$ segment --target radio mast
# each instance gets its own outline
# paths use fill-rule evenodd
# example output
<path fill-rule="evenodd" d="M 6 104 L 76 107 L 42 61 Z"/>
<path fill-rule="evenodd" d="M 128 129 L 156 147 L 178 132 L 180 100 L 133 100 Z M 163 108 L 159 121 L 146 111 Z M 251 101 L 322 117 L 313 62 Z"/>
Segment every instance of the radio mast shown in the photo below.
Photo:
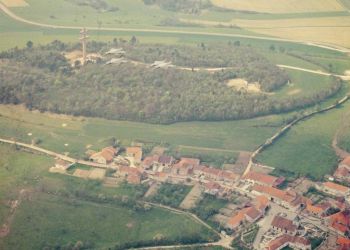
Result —
<path fill-rule="evenodd" d="M 83 60 L 82 66 L 83 65 L 87 64 L 86 63 L 86 53 L 87 41 L 89 37 L 88 37 L 87 33 L 87 29 L 85 28 L 83 28 L 80 32 L 80 40 L 82 44 Z"/>

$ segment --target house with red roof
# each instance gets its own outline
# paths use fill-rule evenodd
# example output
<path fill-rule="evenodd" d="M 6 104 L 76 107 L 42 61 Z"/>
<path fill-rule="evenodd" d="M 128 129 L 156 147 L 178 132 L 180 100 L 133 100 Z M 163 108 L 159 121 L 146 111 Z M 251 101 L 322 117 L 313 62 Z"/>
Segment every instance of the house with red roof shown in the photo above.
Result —
<path fill-rule="evenodd" d="M 332 204 L 326 201 L 322 202 L 318 204 L 312 204 L 312 202 L 313 201 L 309 200 L 304 210 L 303 211 L 304 214 L 311 215 L 320 218 L 324 217 L 327 213 L 332 207 Z"/>
<path fill-rule="evenodd" d="M 136 168 L 131 167 L 127 166 L 120 166 L 117 173 L 120 177 L 124 177 L 126 180 L 128 182 L 132 184 L 140 184 L 143 176 L 141 172 Z"/>
<path fill-rule="evenodd" d="M 107 148 L 103 148 L 100 152 L 95 153 L 90 156 L 89 160 L 100 164 L 108 164 L 112 163 L 114 158 L 117 154 L 119 150 L 119 149 L 112 147 L 105 147 Z"/>
<path fill-rule="evenodd" d="M 297 236 L 293 236 L 286 234 L 276 238 L 269 242 L 265 249 L 268 250 L 280 250 L 284 248 L 289 247 L 294 249 L 305 250 L 311 250 L 311 242 L 308 240 L 302 237 Z"/>
<path fill-rule="evenodd" d="M 350 190 L 348 187 L 341 185 L 338 184 L 333 182 L 324 182 L 321 186 L 322 191 L 323 191 L 330 194 L 336 196 L 338 196 L 342 197 L 347 196 L 350 194 Z"/>
<path fill-rule="evenodd" d="M 265 214 L 269 206 L 269 199 L 264 195 L 260 195 L 258 196 L 257 196 L 253 202 L 254 205 L 256 209 L 260 211 L 263 214 Z"/>
<path fill-rule="evenodd" d="M 210 181 L 204 184 L 205 191 L 204 192 L 215 196 L 216 195 L 221 191 L 222 187 L 218 183 L 211 181 Z"/>
<path fill-rule="evenodd" d="M 299 209 L 302 201 L 304 200 L 299 197 L 299 195 L 294 192 L 290 190 L 287 191 L 278 189 L 273 187 L 255 184 L 252 188 L 252 193 L 257 196 L 261 195 L 265 195 L 269 200 L 288 208 L 293 209 Z"/>
<path fill-rule="evenodd" d="M 261 173 L 253 171 L 251 171 L 244 175 L 242 179 L 249 183 L 262 185 L 267 186 L 276 187 L 282 184 L 285 180 L 285 178 L 281 177 L 277 177 Z"/>
<path fill-rule="evenodd" d="M 228 228 L 232 230 L 237 230 L 239 226 L 243 225 L 245 223 L 253 223 L 257 221 L 265 215 L 255 208 L 256 207 L 251 206 L 252 207 L 247 207 L 240 210 L 230 218 L 229 219 L 226 224 L 226 228 Z"/>
<path fill-rule="evenodd" d="M 282 233 L 290 235 L 295 236 L 297 232 L 298 225 L 296 224 L 292 221 L 286 218 L 279 216 L 275 216 L 271 224 L 272 228 L 277 231 Z"/>
<path fill-rule="evenodd" d="M 142 148 L 140 147 L 134 146 L 136 147 L 127 147 L 126 150 L 126 155 L 127 157 L 131 157 L 134 158 L 134 162 L 138 164 L 141 163 L 142 159 L 142 153 L 143 155 Z"/>
<path fill-rule="evenodd" d="M 200 162 L 200 160 L 199 159 L 191 158 L 183 158 L 185 157 L 181 158 L 179 162 L 173 165 L 171 170 L 172 174 L 177 175 L 184 176 L 188 176 L 193 174 L 193 172 L 194 168 L 199 166 Z"/>
<path fill-rule="evenodd" d="M 338 247 L 338 250 L 349 250 L 350 248 L 350 240 L 349 238 L 341 237 L 341 236 L 337 238 L 337 242 L 336 243 Z"/>
<path fill-rule="evenodd" d="M 332 215 L 328 217 L 328 223 L 329 227 L 341 235 L 345 235 L 350 232 L 350 210 L 345 210 Z"/>
<path fill-rule="evenodd" d="M 153 156 L 148 156 L 144 158 L 141 165 L 143 169 L 148 170 L 154 169 L 153 168 L 153 166 L 158 162 L 159 158 L 159 156 L 157 155 L 151 155 Z"/>

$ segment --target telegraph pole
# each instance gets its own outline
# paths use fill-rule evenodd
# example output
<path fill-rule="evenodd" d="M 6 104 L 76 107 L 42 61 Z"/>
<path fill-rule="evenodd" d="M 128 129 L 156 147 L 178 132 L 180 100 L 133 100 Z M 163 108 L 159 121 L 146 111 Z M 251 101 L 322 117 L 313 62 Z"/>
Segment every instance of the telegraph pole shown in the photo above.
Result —
<path fill-rule="evenodd" d="M 84 28 L 80 31 L 80 40 L 82 44 L 83 59 L 83 63 L 81 64 L 85 65 L 86 63 L 86 47 L 88 38 L 89 38 L 87 34 L 87 30 L 88 29 Z"/>

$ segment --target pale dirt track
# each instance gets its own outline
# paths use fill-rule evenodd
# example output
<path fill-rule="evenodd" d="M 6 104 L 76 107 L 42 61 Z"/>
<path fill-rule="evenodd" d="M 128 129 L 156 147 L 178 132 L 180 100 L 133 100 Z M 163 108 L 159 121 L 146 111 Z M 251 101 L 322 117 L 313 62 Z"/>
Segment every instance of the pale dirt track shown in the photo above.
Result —
<path fill-rule="evenodd" d="M 308 41 L 292 40 L 293 39 L 273 38 L 260 36 L 256 36 L 235 34 L 224 33 L 208 32 L 186 31 L 178 30 L 170 30 L 148 29 L 122 28 L 93 27 L 85 27 L 89 30 L 110 31 L 116 31 L 139 32 L 156 33 L 173 34 L 198 35 L 213 36 L 230 37 L 245 38 L 261 40 L 288 42 L 303 44 L 307 45 L 326 49 L 340 52 L 345 53 L 350 53 L 350 49 L 338 46 L 317 44 Z M 41 27 L 57 29 L 70 29 L 79 30 L 83 28 L 80 26 L 67 26 L 46 24 L 28 20 L 18 16 L 5 6 L 4 4 L 0 3 L 0 9 L 6 14 L 13 19 L 17 21 L 36 26 Z"/>

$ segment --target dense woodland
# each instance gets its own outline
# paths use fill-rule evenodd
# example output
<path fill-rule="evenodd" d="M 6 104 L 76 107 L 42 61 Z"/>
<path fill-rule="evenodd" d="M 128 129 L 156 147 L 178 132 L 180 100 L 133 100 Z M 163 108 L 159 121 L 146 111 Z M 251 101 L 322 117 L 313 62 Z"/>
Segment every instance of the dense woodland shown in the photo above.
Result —
<path fill-rule="evenodd" d="M 240 119 L 293 110 L 315 104 L 338 91 L 343 84 L 335 78 L 333 84 L 328 88 L 309 96 L 298 97 L 287 97 L 283 99 L 277 99 L 265 94 L 251 94 L 244 91 L 237 91 L 226 86 L 225 80 L 242 74 L 233 69 L 213 74 L 205 71 L 195 72 L 173 68 L 165 69 L 152 69 L 143 65 L 136 66 L 131 63 L 116 65 L 104 65 L 103 62 L 73 69 L 62 55 L 62 51 L 74 49 L 76 45 L 66 45 L 59 42 L 55 42 L 46 46 L 34 47 L 28 43 L 26 49 L 13 49 L 0 54 L 0 102 L 17 104 L 24 103 L 28 108 L 67 114 L 100 117 L 111 119 L 129 120 L 156 123 L 171 123 L 181 121 L 206 120 L 223 120 Z M 275 72 L 276 76 L 271 78 L 273 70 L 267 66 L 261 65 L 254 77 L 266 80 L 261 82 L 264 89 L 272 88 L 268 76 L 272 81 L 280 78 L 286 80 L 286 75 L 279 70 Z M 214 66 L 223 56 L 214 57 L 215 53 L 208 52 L 213 57 L 208 59 L 206 55 L 198 55 L 197 61 L 203 66 Z M 235 53 L 232 65 L 236 61 L 246 61 L 243 65 L 249 64 L 248 58 L 253 58 L 251 64 L 258 64 L 253 57 L 240 52 L 241 60 Z M 105 51 L 105 44 L 89 44 L 90 49 Z M 202 49 L 186 49 L 189 55 L 193 50 L 193 59 Z M 146 46 L 136 48 L 130 52 L 130 56 L 136 55 L 136 50 L 143 51 Z M 148 59 L 148 55 L 144 55 L 144 61 L 151 61 L 156 58 Z M 186 62 L 184 58 L 173 63 Z M 179 52 L 186 47 L 178 47 Z M 240 71 L 245 72 L 244 65 Z M 209 60 L 206 65 L 205 58 Z M 265 62 L 265 58 L 259 61 Z M 264 66 L 267 72 L 263 71 Z M 204 49 L 203 54 L 207 53 Z"/>
<path fill-rule="evenodd" d="M 238 46 L 238 44 L 227 44 L 205 45 L 203 43 L 196 47 L 184 46 L 158 45 L 154 46 L 146 45 L 129 46 L 125 49 L 128 49 L 127 57 L 131 59 L 148 63 L 152 63 L 157 60 L 166 60 L 171 61 L 174 65 L 186 67 L 200 67 L 207 68 L 230 67 L 230 71 L 226 71 L 226 74 L 221 74 L 231 79 L 237 77 L 246 79 L 249 82 L 259 82 L 264 91 L 272 91 L 281 86 L 287 83 L 289 79 L 287 74 L 276 66 L 271 63 L 265 58 L 256 52 L 250 47 L 242 46 Z"/>

